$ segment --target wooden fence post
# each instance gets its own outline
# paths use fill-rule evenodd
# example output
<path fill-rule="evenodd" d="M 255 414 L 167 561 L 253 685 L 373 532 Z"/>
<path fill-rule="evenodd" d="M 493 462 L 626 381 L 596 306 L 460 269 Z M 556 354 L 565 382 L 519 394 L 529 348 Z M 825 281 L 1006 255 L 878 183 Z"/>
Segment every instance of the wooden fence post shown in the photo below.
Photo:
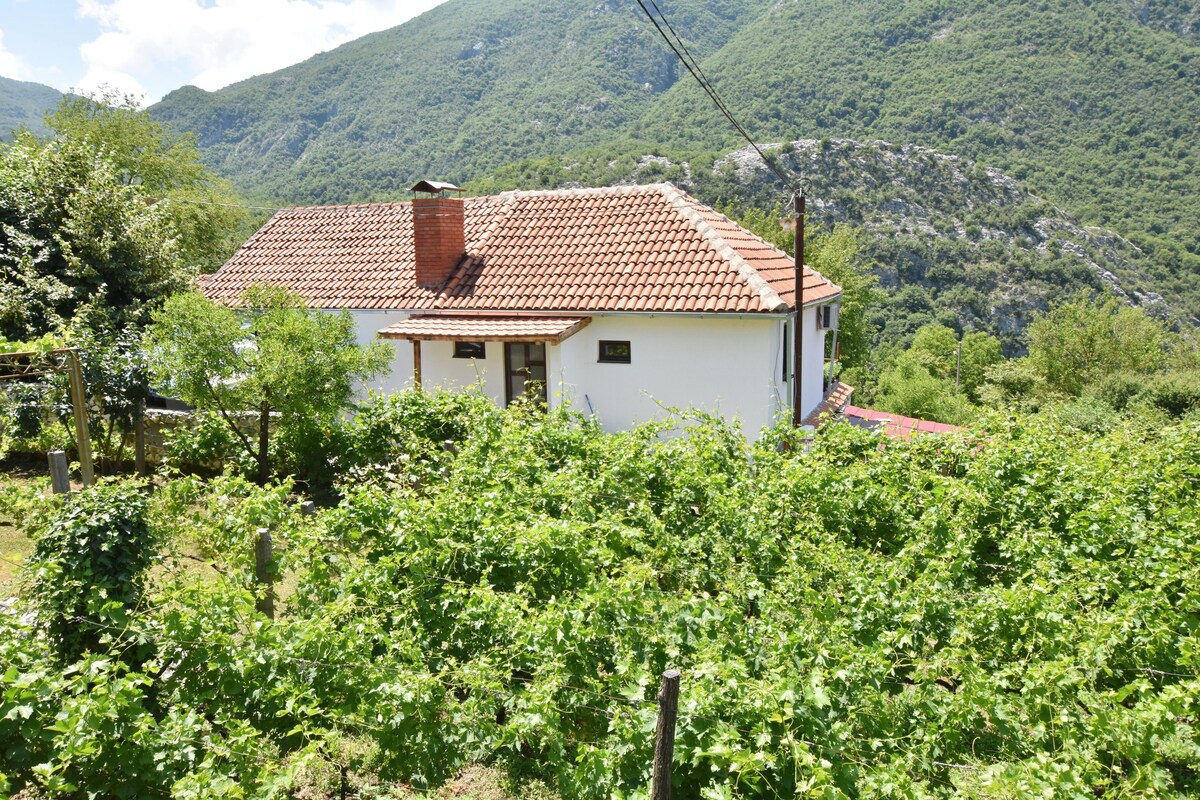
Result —
<path fill-rule="evenodd" d="M 256 600 L 256 609 L 272 620 L 274 616 L 274 595 L 273 580 L 271 575 L 272 543 L 269 528 L 260 528 L 257 532 L 257 537 L 255 549 L 255 573 L 257 583 L 264 588 L 262 597 Z"/>
<path fill-rule="evenodd" d="M 85 488 L 94 485 L 94 471 L 87 414 L 87 406 L 86 393 L 81 365 L 77 351 L 73 349 L 61 351 L 67 353 L 69 382 L 73 408 L 82 483 Z"/>
<path fill-rule="evenodd" d="M 145 436 L 145 412 L 146 408 L 144 400 L 140 400 L 137 405 L 134 424 L 135 449 L 135 471 L 138 476 L 145 477 L 147 473 Z"/>
<path fill-rule="evenodd" d="M 56 494 L 67 494 L 71 492 L 68 463 L 65 452 L 61 450 L 48 451 L 48 459 L 52 482 L 52 491 Z"/>
<path fill-rule="evenodd" d="M 680 670 L 671 669 L 663 672 L 658 699 L 658 714 L 650 800 L 671 800 L 671 768 L 673 757 L 680 679 Z"/>

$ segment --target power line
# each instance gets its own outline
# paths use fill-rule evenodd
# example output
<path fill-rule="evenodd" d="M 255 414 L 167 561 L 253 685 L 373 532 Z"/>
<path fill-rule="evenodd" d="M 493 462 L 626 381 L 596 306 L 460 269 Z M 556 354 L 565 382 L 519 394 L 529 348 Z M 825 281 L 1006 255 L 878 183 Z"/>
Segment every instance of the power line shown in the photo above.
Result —
<path fill-rule="evenodd" d="M 196 205 L 225 207 L 252 210 L 259 210 L 264 211 L 277 212 L 285 209 L 281 208 L 223 202 L 194 200 L 182 198 L 164 197 L 146 195 L 146 199 L 153 200 L 157 202 L 163 202 L 186 203 Z"/>
<path fill-rule="evenodd" d="M 697 63 L 654 0 L 649 0 L 674 37 L 675 41 L 664 31 L 663 27 L 647 7 L 643 0 L 638 0 L 638 4 L 656 29 L 661 37 L 725 117 L 748 144 L 755 150 L 766 165 L 787 187 L 792 188 L 796 182 L 785 176 L 774 160 L 768 156 L 753 140 L 745 129 L 737 120 L 702 71 Z"/>

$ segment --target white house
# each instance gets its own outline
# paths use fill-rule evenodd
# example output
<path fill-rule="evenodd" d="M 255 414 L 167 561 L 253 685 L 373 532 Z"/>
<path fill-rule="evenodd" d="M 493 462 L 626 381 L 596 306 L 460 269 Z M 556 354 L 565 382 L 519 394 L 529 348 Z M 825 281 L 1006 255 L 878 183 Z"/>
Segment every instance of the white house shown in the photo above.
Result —
<path fill-rule="evenodd" d="M 398 341 L 394 370 L 377 388 L 392 390 L 414 385 L 455 389 L 478 386 L 501 405 L 531 393 L 551 406 L 569 404 L 614 430 L 664 415 L 666 407 L 697 408 L 740 419 L 749 436 L 780 419 L 802 420 L 820 410 L 846 405 L 850 388 L 826 379 L 826 355 L 835 350 L 840 288 L 805 266 L 801 325 L 797 330 L 795 260 L 669 184 L 528 192 L 462 199 L 446 196 L 449 185 L 421 181 L 413 190 L 431 195 L 408 202 L 286 209 L 277 213 L 220 270 L 201 281 L 208 297 L 230 303 L 255 282 L 282 285 L 300 293 L 313 307 L 351 310 L 362 342 L 377 336 Z M 800 381 L 794 380 L 796 349 L 801 353 Z"/>

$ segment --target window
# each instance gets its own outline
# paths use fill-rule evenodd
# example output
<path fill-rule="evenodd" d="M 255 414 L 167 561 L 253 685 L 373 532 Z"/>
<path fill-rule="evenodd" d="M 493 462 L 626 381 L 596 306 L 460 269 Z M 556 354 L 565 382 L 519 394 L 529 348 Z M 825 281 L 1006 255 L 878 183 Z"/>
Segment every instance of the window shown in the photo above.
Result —
<path fill-rule="evenodd" d="M 485 359 L 486 355 L 485 342 L 456 341 L 454 344 L 454 358 L 475 359 Z"/>
<path fill-rule="evenodd" d="M 626 364 L 631 363 L 631 347 L 629 341 L 619 341 L 601 340 L 599 343 L 599 356 L 598 361 L 602 363 L 621 363 Z"/>

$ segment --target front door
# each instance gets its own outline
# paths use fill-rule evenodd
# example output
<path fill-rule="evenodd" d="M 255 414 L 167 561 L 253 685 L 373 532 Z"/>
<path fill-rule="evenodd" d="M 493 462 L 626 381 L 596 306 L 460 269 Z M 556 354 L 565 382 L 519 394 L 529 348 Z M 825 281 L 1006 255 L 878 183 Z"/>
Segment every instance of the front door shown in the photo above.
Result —
<path fill-rule="evenodd" d="M 505 342 L 506 381 L 506 402 L 510 403 L 519 398 L 527 396 L 544 405 L 547 401 L 546 376 L 546 356 L 545 343 Z"/>

